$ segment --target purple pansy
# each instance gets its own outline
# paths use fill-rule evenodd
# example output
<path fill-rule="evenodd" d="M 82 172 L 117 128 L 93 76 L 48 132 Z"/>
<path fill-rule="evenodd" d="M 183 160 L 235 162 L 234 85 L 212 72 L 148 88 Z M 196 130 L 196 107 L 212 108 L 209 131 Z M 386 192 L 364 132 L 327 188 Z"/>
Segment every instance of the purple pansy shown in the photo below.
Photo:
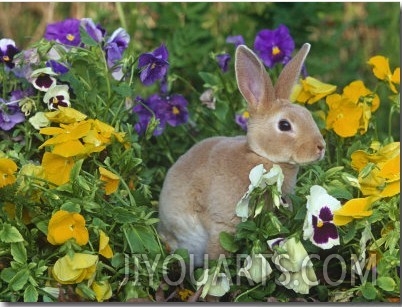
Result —
<path fill-rule="evenodd" d="M 95 41 L 98 43 L 102 42 L 107 31 L 98 24 L 96 26 L 95 24 L 91 18 L 82 18 L 80 22 L 80 24 L 91 37 Z"/>
<path fill-rule="evenodd" d="M 79 19 L 69 18 L 71 19 L 66 19 L 62 21 L 53 23 L 52 24 L 48 24 L 45 31 L 44 38 L 48 40 L 53 40 L 66 45 L 71 46 L 76 46 L 80 45 L 81 41 L 80 34 L 80 25 L 81 21 Z"/>
<path fill-rule="evenodd" d="M 223 72 L 227 72 L 228 70 L 229 63 L 231 59 L 231 56 L 229 54 L 225 53 L 226 54 L 221 54 L 216 56 L 216 59 L 220 68 L 222 71 Z"/>
<path fill-rule="evenodd" d="M 141 54 L 138 60 L 138 67 L 141 71 L 140 75 L 140 79 L 143 84 L 147 86 L 151 85 L 157 81 L 162 79 L 166 75 L 169 64 L 167 60 L 168 60 L 168 51 L 165 45 L 163 44 L 153 51 L 148 53 Z"/>
<path fill-rule="evenodd" d="M 122 70 L 122 66 L 117 64 L 122 58 L 124 52 L 127 48 L 130 40 L 129 34 L 122 28 L 117 28 L 119 29 L 115 30 L 107 41 L 104 47 L 106 54 L 107 63 L 109 68 L 113 68 L 112 74 L 115 79 L 120 80 L 123 75 Z"/>
<path fill-rule="evenodd" d="M 315 185 L 310 188 L 310 194 L 307 198 L 307 212 L 303 227 L 303 237 L 305 240 L 309 239 L 313 244 L 323 249 L 328 249 L 340 244 L 338 232 L 336 227 L 333 222 L 333 212 L 341 207 L 340 201 L 328 194 L 326 190 L 323 187 Z"/>
<path fill-rule="evenodd" d="M 226 43 L 231 43 L 235 45 L 235 47 L 238 47 L 240 45 L 244 45 L 245 43 L 244 39 L 242 35 L 236 35 L 234 36 L 228 36 L 226 39 Z"/>
<path fill-rule="evenodd" d="M 263 62 L 267 67 L 272 68 L 275 64 L 279 63 L 286 64 L 291 58 L 292 52 L 294 51 L 295 45 L 293 38 L 290 35 L 288 28 L 284 25 L 280 25 L 277 29 L 271 30 L 265 29 L 258 32 L 254 44 L 254 48 L 257 54 Z"/>
<path fill-rule="evenodd" d="M 163 99 L 166 101 L 167 107 L 166 105 L 167 112 L 165 116 L 166 116 L 166 122 L 171 126 L 175 127 L 188 121 L 188 112 L 187 108 L 188 102 L 182 95 L 178 94 L 174 94 L 170 96 L 167 96 Z"/>
<path fill-rule="evenodd" d="M 24 115 L 21 111 L 17 101 L 13 101 L 7 102 L 4 100 L 0 98 L 0 129 L 4 130 L 5 131 L 11 130 L 13 127 L 19 123 L 23 122 L 25 120 L 25 116 Z"/>
<path fill-rule="evenodd" d="M 55 60 L 48 60 L 46 63 L 46 67 L 50 67 L 52 70 L 54 72 L 58 74 L 64 74 L 68 72 L 69 70 L 69 68 L 64 64 Z"/>
<path fill-rule="evenodd" d="M 0 39 L 0 63 L 4 63 L 7 67 L 11 69 L 14 68 L 15 64 L 13 61 L 14 57 L 18 52 L 19 54 L 19 50 L 16 46 L 15 43 L 12 39 L 2 38 L 4 39 Z"/>
<path fill-rule="evenodd" d="M 167 124 L 171 126 L 175 127 L 188 121 L 188 112 L 187 108 L 188 102 L 182 95 L 176 94 L 168 96 L 162 96 L 158 94 L 153 94 L 145 100 L 139 97 L 137 99 L 140 103 L 133 108 L 133 112 L 137 114 L 138 120 L 134 127 L 138 134 L 143 134 L 146 130 L 150 121 L 153 116 L 160 122 L 153 133 L 154 137 L 162 134 Z"/>
<path fill-rule="evenodd" d="M 244 111 L 244 112 L 240 114 L 236 114 L 235 117 L 235 122 L 245 131 L 247 130 L 247 126 L 249 117 L 249 113 L 248 111 Z"/>

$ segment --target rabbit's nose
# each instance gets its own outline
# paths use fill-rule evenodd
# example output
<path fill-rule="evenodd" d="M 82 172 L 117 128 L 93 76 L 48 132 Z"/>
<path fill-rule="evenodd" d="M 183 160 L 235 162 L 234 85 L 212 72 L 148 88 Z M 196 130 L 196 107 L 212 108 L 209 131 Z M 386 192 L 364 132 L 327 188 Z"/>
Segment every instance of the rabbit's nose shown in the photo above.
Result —
<path fill-rule="evenodd" d="M 317 145 L 317 147 L 319 151 L 320 152 L 324 150 L 325 149 L 325 145 L 321 144 L 318 144 L 320 145 Z"/>

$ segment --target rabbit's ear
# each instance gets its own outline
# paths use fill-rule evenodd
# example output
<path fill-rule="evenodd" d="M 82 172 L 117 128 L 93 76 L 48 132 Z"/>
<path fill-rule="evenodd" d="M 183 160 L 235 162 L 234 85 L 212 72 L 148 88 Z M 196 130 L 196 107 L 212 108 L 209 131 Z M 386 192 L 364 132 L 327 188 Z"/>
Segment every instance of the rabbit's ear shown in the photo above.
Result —
<path fill-rule="evenodd" d="M 310 43 L 305 43 L 295 56 L 286 64 L 278 78 L 275 87 L 275 94 L 278 99 L 289 99 L 294 85 L 298 81 L 303 64 L 306 57 L 310 49 Z"/>
<path fill-rule="evenodd" d="M 236 50 L 235 61 L 235 70 L 238 87 L 241 93 L 248 103 L 250 112 L 256 111 L 261 106 L 269 107 L 269 104 L 275 100 L 274 88 L 271 80 L 268 75 L 264 66 L 254 53 L 254 52 L 244 45 L 239 45 Z"/>

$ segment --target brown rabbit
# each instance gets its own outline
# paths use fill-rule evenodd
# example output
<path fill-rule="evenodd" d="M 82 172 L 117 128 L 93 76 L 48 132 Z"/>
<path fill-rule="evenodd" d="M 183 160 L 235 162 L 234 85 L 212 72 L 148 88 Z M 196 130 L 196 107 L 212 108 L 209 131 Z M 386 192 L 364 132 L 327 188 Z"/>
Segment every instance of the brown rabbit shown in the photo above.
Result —
<path fill-rule="evenodd" d="M 232 234 L 240 221 L 235 213 L 237 204 L 249 187 L 249 171 L 258 164 L 263 164 L 268 171 L 274 163 L 280 165 L 284 174 L 284 181 L 282 191 L 284 195 L 292 193 L 296 182 L 299 165 L 314 162 L 323 158 L 325 151 L 325 142 L 309 111 L 300 105 L 293 104 L 288 100 L 294 85 L 298 80 L 303 63 L 311 47 L 307 42 L 283 69 L 274 87 L 262 63 L 248 47 L 241 45 L 236 50 L 235 68 L 238 87 L 247 102 L 250 115 L 246 136 L 228 137 L 213 137 L 202 141 L 195 145 L 176 162 L 168 171 L 160 194 L 159 209 L 160 222 L 158 226 L 158 231 L 162 239 L 173 251 L 178 248 L 186 248 L 194 258 L 195 266 L 202 266 L 205 253 L 211 259 L 216 259 L 224 252 L 219 242 L 219 235 L 223 230 Z"/>

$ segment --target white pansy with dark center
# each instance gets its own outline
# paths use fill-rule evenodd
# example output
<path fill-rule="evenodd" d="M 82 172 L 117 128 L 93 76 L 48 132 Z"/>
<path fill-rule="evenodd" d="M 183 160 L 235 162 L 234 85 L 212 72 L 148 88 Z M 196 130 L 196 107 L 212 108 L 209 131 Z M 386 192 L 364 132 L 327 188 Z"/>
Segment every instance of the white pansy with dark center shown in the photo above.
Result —
<path fill-rule="evenodd" d="M 56 85 L 56 79 L 52 76 L 56 76 L 57 74 L 53 72 L 53 70 L 49 67 L 45 67 L 47 68 L 36 69 L 38 70 L 33 71 L 30 77 L 30 81 L 35 88 L 41 91 L 46 92 L 51 88 Z"/>
<path fill-rule="evenodd" d="M 304 221 L 303 230 L 303 237 L 305 240 L 309 240 L 315 245 L 323 249 L 328 249 L 340 244 L 338 231 L 333 222 L 333 212 L 336 210 L 341 208 L 341 203 L 335 198 L 328 194 L 326 190 L 323 187 L 315 185 L 310 188 L 310 194 L 307 198 L 307 213 Z"/>
<path fill-rule="evenodd" d="M 49 109 L 52 110 L 57 110 L 59 106 L 65 107 L 69 107 L 70 106 L 70 102 L 69 100 L 70 98 L 68 90 L 70 88 L 66 85 L 55 85 L 47 91 L 43 99 L 46 104 L 47 104 Z"/>

